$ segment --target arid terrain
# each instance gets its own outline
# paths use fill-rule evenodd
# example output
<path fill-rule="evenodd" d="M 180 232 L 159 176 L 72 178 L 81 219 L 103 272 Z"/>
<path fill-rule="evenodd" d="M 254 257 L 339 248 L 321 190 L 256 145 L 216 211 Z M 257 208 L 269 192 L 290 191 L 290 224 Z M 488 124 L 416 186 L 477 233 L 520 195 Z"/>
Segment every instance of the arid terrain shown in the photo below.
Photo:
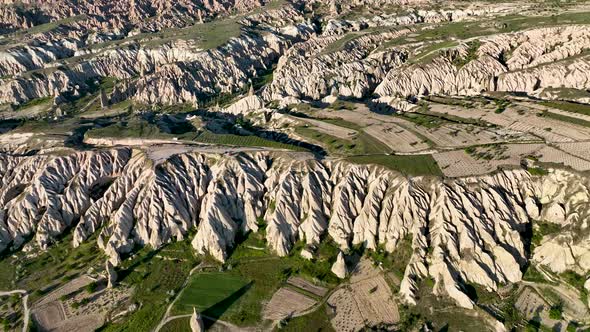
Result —
<path fill-rule="evenodd" d="M 589 331 L 590 325 L 590 2 L 581 0 L 499 1 L 370 0 L 75 0 L 0 0 L 0 331 L 346 331 Z"/>

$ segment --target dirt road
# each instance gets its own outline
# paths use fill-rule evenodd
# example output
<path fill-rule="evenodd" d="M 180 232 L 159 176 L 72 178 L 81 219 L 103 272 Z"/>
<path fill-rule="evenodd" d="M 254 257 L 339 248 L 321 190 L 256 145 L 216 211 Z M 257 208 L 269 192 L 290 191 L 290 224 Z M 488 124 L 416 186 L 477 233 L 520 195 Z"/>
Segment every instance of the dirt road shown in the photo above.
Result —
<path fill-rule="evenodd" d="M 26 290 L 13 290 L 11 291 L 0 291 L 0 296 L 6 296 L 16 294 L 22 294 L 23 296 L 22 298 L 24 311 L 23 314 L 23 318 L 24 322 L 22 331 L 24 332 L 28 331 L 28 327 L 30 318 L 30 311 L 28 305 L 28 294 Z"/>

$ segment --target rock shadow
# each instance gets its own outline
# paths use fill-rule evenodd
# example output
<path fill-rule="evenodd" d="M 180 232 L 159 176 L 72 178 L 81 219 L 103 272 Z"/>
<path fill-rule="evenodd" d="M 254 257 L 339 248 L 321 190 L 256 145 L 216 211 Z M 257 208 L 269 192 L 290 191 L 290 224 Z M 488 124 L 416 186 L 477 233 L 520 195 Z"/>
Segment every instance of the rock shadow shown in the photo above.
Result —
<path fill-rule="evenodd" d="M 221 301 L 206 309 L 202 311 L 202 313 L 204 320 L 205 328 L 208 329 L 238 300 L 253 286 L 254 281 L 251 282 L 242 287 Z"/>

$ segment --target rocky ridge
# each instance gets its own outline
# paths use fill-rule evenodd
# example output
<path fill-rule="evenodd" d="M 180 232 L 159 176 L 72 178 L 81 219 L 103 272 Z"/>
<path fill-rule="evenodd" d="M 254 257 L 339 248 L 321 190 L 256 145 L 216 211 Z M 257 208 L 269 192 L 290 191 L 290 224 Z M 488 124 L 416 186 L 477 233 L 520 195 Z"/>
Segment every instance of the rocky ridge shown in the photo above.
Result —
<path fill-rule="evenodd" d="M 401 98 L 430 94 L 473 95 L 488 91 L 526 92 L 530 94 L 539 93 L 543 88 L 559 87 L 583 89 L 588 88 L 587 59 L 584 55 L 577 57 L 590 47 L 589 33 L 590 27 L 583 25 L 533 29 L 526 31 L 484 37 L 478 42 L 467 43 L 451 49 L 441 51 L 429 62 L 410 65 L 403 70 L 390 71 L 380 85 L 374 90 L 378 96 L 396 96 Z"/>
<path fill-rule="evenodd" d="M 134 29 L 155 32 L 167 27 L 180 27 L 185 26 L 191 21 L 227 14 L 233 11 L 247 11 L 261 6 L 265 3 L 261 0 L 252 0 L 174 1 L 163 0 L 153 1 L 138 1 L 128 0 L 115 2 L 106 0 L 92 1 L 74 1 L 70 0 L 46 1 L 19 1 L 5 0 L 0 3 L 0 16 L 4 18 L 3 23 L 3 33 L 10 32 L 19 29 L 24 29 L 47 23 L 63 20 L 73 16 L 82 16 L 75 24 L 88 30 L 108 30 L 117 32 Z"/>
<path fill-rule="evenodd" d="M 2 155 L 1 197 L 3 204 L 0 232 L 0 251 L 21 247 L 31 237 L 44 249 L 70 228 L 74 233 L 74 247 L 98 233 L 98 243 L 115 266 L 138 246 L 148 245 L 156 248 L 169 241 L 185 239 L 191 229 L 198 229 L 192 243 L 197 252 L 210 254 L 221 262 L 228 258 L 238 233 L 258 230 L 264 219 L 268 246 L 279 256 L 288 255 L 296 241 L 305 241 L 311 249 L 327 236 L 346 252 L 356 245 L 395 253 L 403 243 L 402 239 L 411 235 L 413 253 L 405 272 L 400 292 L 406 301 L 412 303 L 419 280 L 430 276 L 435 280 L 435 293 L 448 295 L 465 308 L 474 306 L 461 287 L 465 282 L 475 283 L 493 292 L 500 284 L 519 281 L 529 256 L 526 232 L 533 219 L 541 218 L 557 223 L 572 233 L 546 239 L 534 252 L 533 259 L 558 271 L 569 269 L 588 271 L 588 236 L 573 230 L 585 228 L 584 219 L 590 199 L 585 193 L 587 182 L 576 182 L 576 175 L 563 171 L 554 171 L 542 178 L 532 177 L 525 171 L 505 171 L 483 177 L 446 180 L 435 178 L 405 178 L 394 172 L 379 167 L 354 165 L 341 161 L 322 161 L 276 153 L 240 153 L 228 156 L 193 153 L 176 154 L 163 161 L 153 161 L 143 150 L 120 149 L 71 153 L 66 155 L 40 154 L 28 157 Z M 564 236 L 570 240 L 572 251 L 553 250 Z"/>

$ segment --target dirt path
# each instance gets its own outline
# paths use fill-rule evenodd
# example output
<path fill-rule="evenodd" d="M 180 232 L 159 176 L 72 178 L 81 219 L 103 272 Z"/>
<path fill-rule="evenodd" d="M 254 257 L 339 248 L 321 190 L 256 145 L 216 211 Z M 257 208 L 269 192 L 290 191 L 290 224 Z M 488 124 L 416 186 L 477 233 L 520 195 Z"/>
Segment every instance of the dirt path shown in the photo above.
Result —
<path fill-rule="evenodd" d="M 22 331 L 24 332 L 28 331 L 29 322 L 30 318 L 30 311 L 28 305 L 28 294 L 26 290 L 14 290 L 10 291 L 0 291 L 0 296 L 6 296 L 16 294 L 22 294 L 23 296 L 22 298 L 24 311 L 23 316 L 24 322 Z"/>

